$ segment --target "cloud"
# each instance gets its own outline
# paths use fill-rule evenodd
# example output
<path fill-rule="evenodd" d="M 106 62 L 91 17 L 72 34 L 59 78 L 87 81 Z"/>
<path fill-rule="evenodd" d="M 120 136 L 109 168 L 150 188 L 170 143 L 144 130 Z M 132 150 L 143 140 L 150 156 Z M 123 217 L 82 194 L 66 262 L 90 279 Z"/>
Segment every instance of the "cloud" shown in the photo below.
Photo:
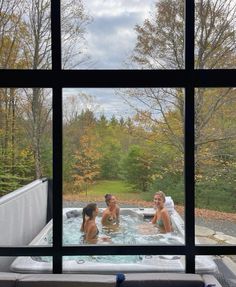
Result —
<path fill-rule="evenodd" d="M 143 14 L 145 11 L 145 13 L 149 10 L 150 6 L 151 3 L 155 1 L 151 0 L 128 0 L 130 1 L 124 0 L 90 0 L 85 3 L 84 3 L 86 8 L 90 11 L 93 16 L 99 17 L 103 17 L 110 16 L 114 17 L 118 16 L 123 15 L 126 13 L 130 14 L 131 13 L 138 13 Z"/>
<path fill-rule="evenodd" d="M 142 24 L 144 20 L 148 15 L 152 8 L 154 1 L 150 0 L 143 1 L 137 0 L 129 0 L 131 1 L 119 0 L 114 1 L 108 0 L 90 0 L 85 3 L 85 6 L 89 14 L 93 17 L 93 21 L 87 28 L 87 33 L 85 36 L 87 40 L 88 52 L 90 54 L 93 64 L 90 68 L 101 69 L 120 69 L 124 68 L 124 62 L 130 54 L 135 45 L 136 37 L 134 29 L 135 25 Z"/>
<path fill-rule="evenodd" d="M 132 116 L 134 113 L 133 109 L 126 104 L 123 99 L 119 95 L 115 94 L 115 90 L 110 88 L 64 88 L 63 91 L 63 110 L 66 110 L 67 115 L 71 111 L 76 109 L 79 112 L 88 108 L 89 109 L 94 111 L 96 117 L 100 117 L 103 113 L 107 118 L 111 118 L 113 114 L 118 118 Z M 88 97 L 83 96 L 88 94 Z M 70 99 L 73 98 L 73 101 Z"/>
<path fill-rule="evenodd" d="M 85 35 L 88 45 L 88 51 L 91 57 L 93 64 L 88 68 L 97 69 L 120 69 L 125 68 L 124 63 L 127 59 L 135 45 L 136 39 L 136 35 L 134 29 L 135 25 L 143 23 L 144 19 L 148 17 L 148 13 L 152 10 L 155 1 L 151 0 L 84 0 L 85 7 L 89 14 L 93 17 L 93 22 L 87 26 L 87 34 Z M 117 118 L 122 117 L 126 118 L 135 114 L 135 110 L 126 103 L 120 96 L 115 93 L 114 89 L 84 88 L 78 89 L 75 88 L 71 89 L 63 89 L 64 109 L 67 109 L 67 113 L 76 108 L 79 112 L 87 107 L 93 110 L 98 118 L 102 114 L 109 118 L 114 114 Z M 73 95 L 76 99 L 73 106 L 70 108 L 68 98 Z M 90 95 L 87 100 L 81 96 L 81 92 Z M 139 102 L 135 105 L 141 107 Z"/>
<path fill-rule="evenodd" d="M 117 93 L 115 89 L 109 88 L 64 88 L 63 91 L 63 109 L 67 115 L 71 112 L 75 112 L 75 110 L 80 113 L 83 109 L 84 110 L 88 109 L 94 111 L 95 116 L 98 118 L 102 115 L 104 115 L 108 118 L 111 118 L 114 114 L 116 118 L 124 117 L 123 118 L 131 117 L 135 115 L 136 111 L 134 107 L 141 109 L 146 108 L 140 101 L 133 99 L 128 99 L 132 106 L 131 106 Z M 125 91 L 125 89 L 119 89 L 121 90 Z M 70 100 L 73 98 L 73 101 Z"/>

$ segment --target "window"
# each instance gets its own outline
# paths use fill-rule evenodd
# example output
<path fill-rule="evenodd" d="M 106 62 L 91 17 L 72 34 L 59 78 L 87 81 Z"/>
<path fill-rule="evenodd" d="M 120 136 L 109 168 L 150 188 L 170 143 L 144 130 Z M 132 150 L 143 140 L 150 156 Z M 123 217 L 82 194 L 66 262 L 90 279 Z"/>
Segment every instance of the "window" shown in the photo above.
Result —
<path fill-rule="evenodd" d="M 53 230 L 54 238 L 52 247 L 9 247 L 0 247 L 0 256 L 28 256 L 46 255 L 53 257 L 53 273 L 62 273 L 62 262 L 63 256 L 71 256 L 75 254 L 86 255 L 123 255 L 127 254 L 134 255 L 142 254 L 147 255 L 162 255 L 167 254 L 172 255 L 184 255 L 186 260 L 186 273 L 195 273 L 195 255 L 230 255 L 235 254 L 235 248 L 231 246 L 195 246 L 195 228 L 194 210 L 195 206 L 194 185 L 194 177 L 195 173 L 194 166 L 194 88 L 223 87 L 235 87 L 235 70 L 218 69 L 212 70 L 194 69 L 194 1 L 190 0 L 185 2 L 185 68 L 180 70 L 175 69 L 167 70 L 72 70 L 63 70 L 61 63 L 61 33 L 59 28 L 61 24 L 60 17 L 60 4 L 58 0 L 51 0 L 51 13 L 52 69 L 48 70 L 15 70 L 9 69 L 0 71 L 0 87 L 14 87 L 18 88 L 25 87 L 29 88 L 38 87 L 52 89 L 53 115 L 53 220 Z M 185 139 L 184 173 L 185 181 L 185 223 L 186 229 L 184 246 L 154 246 L 150 245 L 116 246 L 109 245 L 97 246 L 63 246 L 62 237 L 62 188 L 63 184 L 62 177 L 62 144 L 63 140 L 62 133 L 62 89 L 75 87 L 85 88 L 127 88 L 132 87 L 141 88 L 154 87 L 181 88 L 185 89 L 185 123 L 184 127 Z"/>

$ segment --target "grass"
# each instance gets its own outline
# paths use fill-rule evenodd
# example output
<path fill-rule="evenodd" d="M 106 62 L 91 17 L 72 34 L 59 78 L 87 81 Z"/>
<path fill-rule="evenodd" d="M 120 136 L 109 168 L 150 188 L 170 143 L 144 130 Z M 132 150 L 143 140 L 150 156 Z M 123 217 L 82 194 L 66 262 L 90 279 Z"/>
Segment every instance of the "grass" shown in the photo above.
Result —
<path fill-rule="evenodd" d="M 87 202 L 96 201 L 94 202 L 104 201 L 105 194 L 110 193 L 116 196 L 119 202 L 128 203 L 146 206 L 152 203 L 154 193 L 159 190 L 163 190 L 167 195 L 172 197 L 176 205 L 184 205 L 184 188 L 182 183 L 173 185 L 169 182 L 163 182 L 159 181 L 157 185 L 153 187 L 150 191 L 146 192 L 135 191 L 132 185 L 120 180 L 102 180 L 97 182 L 88 188 L 87 196 L 85 191 L 79 192 L 72 183 L 64 183 L 64 200 L 71 201 L 80 201 Z M 200 186 L 196 185 L 196 195 L 195 199 L 197 208 L 204 208 L 206 209 L 224 212 L 235 212 L 236 201 L 232 195 L 228 194 L 223 189 L 218 187 L 213 190 L 211 186 L 207 186 L 207 182 Z"/>
<path fill-rule="evenodd" d="M 85 191 L 81 192 L 76 191 L 74 187 L 71 184 L 67 183 L 64 186 L 64 190 L 67 190 L 64 194 L 64 200 L 70 200 L 77 201 L 75 200 L 81 201 L 79 200 L 94 201 L 104 201 L 104 198 L 105 194 L 109 193 L 115 195 L 119 200 L 120 201 L 133 201 L 142 200 L 141 193 L 142 192 L 139 192 L 135 191 L 131 185 L 123 181 L 119 180 L 102 180 L 97 182 L 88 188 L 87 194 L 87 196 Z"/>

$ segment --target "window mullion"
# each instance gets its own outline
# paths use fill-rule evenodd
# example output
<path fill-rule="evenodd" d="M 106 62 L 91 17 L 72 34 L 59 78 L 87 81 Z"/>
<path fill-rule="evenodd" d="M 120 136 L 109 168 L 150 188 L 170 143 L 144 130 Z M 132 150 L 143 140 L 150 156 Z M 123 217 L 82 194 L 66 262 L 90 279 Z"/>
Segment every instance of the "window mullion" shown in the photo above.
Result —
<path fill-rule="evenodd" d="M 61 71 L 61 26 L 61 17 L 60 19 L 61 12 L 60 1 L 56 0 L 51 0 L 51 16 L 52 60 L 52 74 L 53 96 L 53 251 L 53 273 L 62 273 L 62 206 L 63 208 L 62 201 L 62 90 L 61 83 L 59 85 L 58 82 L 59 81 L 53 82 L 54 78 L 56 81 Z"/>
<path fill-rule="evenodd" d="M 185 189 L 185 230 L 186 256 L 186 273 L 195 273 L 195 225 L 194 210 L 195 204 L 194 197 L 195 199 L 194 186 L 194 81 L 194 13 L 194 0 L 186 0 L 185 3 L 185 68 L 187 72 L 188 78 L 187 84 L 185 92 L 185 125 L 184 129 L 185 139 L 184 137 L 185 145 L 184 167 Z"/>

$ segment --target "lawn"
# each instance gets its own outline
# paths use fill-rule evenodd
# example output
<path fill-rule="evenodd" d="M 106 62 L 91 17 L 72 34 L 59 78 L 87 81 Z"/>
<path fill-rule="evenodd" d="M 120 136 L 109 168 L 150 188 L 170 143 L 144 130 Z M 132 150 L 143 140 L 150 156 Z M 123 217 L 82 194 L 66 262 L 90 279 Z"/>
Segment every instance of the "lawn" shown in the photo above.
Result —
<path fill-rule="evenodd" d="M 97 182 L 88 188 L 87 194 L 87 196 L 85 191 L 81 192 L 76 192 L 74 188 L 74 187 L 69 184 L 65 184 L 64 186 L 64 190 L 66 190 L 63 197 L 64 200 L 81 201 L 104 201 L 104 198 L 105 194 L 109 193 L 115 195 L 118 199 L 120 201 L 129 201 L 131 202 L 142 201 L 142 193 L 134 190 L 131 185 L 123 181 L 117 180 L 102 180 Z"/>
<path fill-rule="evenodd" d="M 115 195 L 120 203 L 133 203 L 144 207 L 152 204 L 154 192 L 158 190 L 163 190 L 167 196 L 171 196 L 174 201 L 176 205 L 184 206 L 184 195 L 183 186 L 181 185 L 172 186 L 167 184 L 161 184 L 161 182 L 152 190 L 145 192 L 136 191 L 133 186 L 129 184 L 124 181 L 118 180 L 102 180 L 97 182 L 88 188 L 87 195 L 85 191 L 81 192 L 76 191 L 75 186 L 70 183 L 65 183 L 63 189 L 64 187 L 63 199 L 66 201 L 103 202 L 105 194 L 109 193 Z M 225 197 L 223 191 L 214 190 L 214 192 L 205 185 L 206 189 L 199 190 L 197 185 L 196 192 L 196 208 L 202 208 L 224 212 L 235 213 L 235 199 L 229 196 Z"/>

